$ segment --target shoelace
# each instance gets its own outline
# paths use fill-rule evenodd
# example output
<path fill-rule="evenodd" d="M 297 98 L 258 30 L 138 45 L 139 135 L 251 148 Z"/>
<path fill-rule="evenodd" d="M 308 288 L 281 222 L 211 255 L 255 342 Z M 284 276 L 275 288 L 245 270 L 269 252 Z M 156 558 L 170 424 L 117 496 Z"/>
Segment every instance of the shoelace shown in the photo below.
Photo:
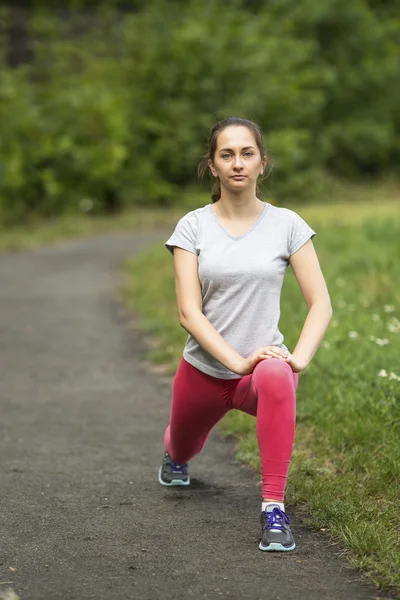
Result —
<path fill-rule="evenodd" d="M 270 512 L 263 511 L 267 514 L 267 519 L 265 525 L 264 523 L 263 529 L 271 529 L 269 528 L 278 529 L 284 532 L 285 528 L 285 523 L 289 525 L 289 519 L 284 511 L 283 511 L 278 507 L 276 507 Z"/>
<path fill-rule="evenodd" d="M 187 465 L 185 464 L 181 464 L 177 463 L 171 459 L 170 461 L 173 473 L 181 473 L 185 475 L 187 474 Z"/>

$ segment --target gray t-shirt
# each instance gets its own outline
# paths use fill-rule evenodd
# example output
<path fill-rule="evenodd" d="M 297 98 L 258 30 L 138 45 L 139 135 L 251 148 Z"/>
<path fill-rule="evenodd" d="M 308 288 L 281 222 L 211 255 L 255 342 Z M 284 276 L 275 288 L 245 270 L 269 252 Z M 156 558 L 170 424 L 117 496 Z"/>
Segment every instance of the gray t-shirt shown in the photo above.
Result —
<path fill-rule="evenodd" d="M 233 236 L 227 232 L 215 214 L 211 204 L 189 212 L 178 221 L 174 232 L 164 245 L 173 254 L 173 247 L 179 247 L 198 255 L 198 270 L 202 293 L 202 312 L 227 343 L 242 356 L 246 358 L 259 347 L 273 345 L 288 349 L 283 342 L 284 338 L 278 328 L 280 316 L 280 298 L 284 275 L 289 264 L 288 258 L 315 235 L 315 231 L 294 211 L 265 203 L 263 210 L 251 228 L 243 235 Z M 224 379 L 238 379 L 242 376 L 229 370 L 202 348 L 189 333 L 183 353 L 185 360 L 201 371 L 214 377 Z"/>

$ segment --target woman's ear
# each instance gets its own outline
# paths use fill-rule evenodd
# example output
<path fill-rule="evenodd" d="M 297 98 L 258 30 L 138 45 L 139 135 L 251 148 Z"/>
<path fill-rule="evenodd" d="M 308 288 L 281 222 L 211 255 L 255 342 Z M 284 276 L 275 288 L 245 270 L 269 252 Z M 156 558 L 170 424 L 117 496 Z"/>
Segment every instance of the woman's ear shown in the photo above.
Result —
<path fill-rule="evenodd" d="M 260 175 L 262 175 L 267 164 L 267 158 L 265 155 L 262 161 L 261 160 L 262 164 L 260 170 Z"/>
<path fill-rule="evenodd" d="M 262 163 L 263 165 L 263 169 L 261 170 L 264 170 L 268 163 L 268 159 L 267 156 L 264 156 Z"/>
<path fill-rule="evenodd" d="M 213 164 L 211 160 L 209 158 L 208 163 L 208 165 L 213 176 L 216 177 L 217 177 L 217 174 L 213 166 Z"/>

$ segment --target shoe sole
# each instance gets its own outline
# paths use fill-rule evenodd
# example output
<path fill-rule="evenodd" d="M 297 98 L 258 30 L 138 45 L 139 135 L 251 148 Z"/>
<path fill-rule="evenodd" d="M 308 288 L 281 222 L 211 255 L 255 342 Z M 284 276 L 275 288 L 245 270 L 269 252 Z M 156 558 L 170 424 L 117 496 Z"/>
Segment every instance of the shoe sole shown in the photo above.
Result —
<path fill-rule="evenodd" d="M 173 481 L 169 483 L 162 480 L 161 476 L 162 470 L 161 466 L 158 475 L 158 479 L 160 484 L 164 486 L 188 486 L 190 483 L 190 479 L 189 475 L 187 481 L 180 480 L 178 479 Z"/>
<path fill-rule="evenodd" d="M 261 542 L 260 541 L 259 548 L 260 550 L 265 551 L 290 551 L 294 550 L 296 546 L 295 543 L 292 546 L 286 547 L 281 544 L 277 543 L 272 543 L 267 546 L 263 546 Z"/>

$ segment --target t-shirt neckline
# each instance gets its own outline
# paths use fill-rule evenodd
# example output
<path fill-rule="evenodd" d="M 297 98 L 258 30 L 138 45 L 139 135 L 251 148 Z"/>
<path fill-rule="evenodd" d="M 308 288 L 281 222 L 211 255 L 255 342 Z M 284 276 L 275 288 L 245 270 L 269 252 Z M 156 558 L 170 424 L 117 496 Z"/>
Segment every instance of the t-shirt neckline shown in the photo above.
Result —
<path fill-rule="evenodd" d="M 269 207 L 269 202 L 264 202 L 265 206 L 255 222 L 253 224 L 245 233 L 239 236 L 234 236 L 229 233 L 222 224 L 217 217 L 213 210 L 211 202 L 208 206 L 211 213 L 215 221 L 221 228 L 224 233 L 231 239 L 235 240 L 239 240 L 245 237 L 253 231 L 258 225 L 264 217 Z"/>

